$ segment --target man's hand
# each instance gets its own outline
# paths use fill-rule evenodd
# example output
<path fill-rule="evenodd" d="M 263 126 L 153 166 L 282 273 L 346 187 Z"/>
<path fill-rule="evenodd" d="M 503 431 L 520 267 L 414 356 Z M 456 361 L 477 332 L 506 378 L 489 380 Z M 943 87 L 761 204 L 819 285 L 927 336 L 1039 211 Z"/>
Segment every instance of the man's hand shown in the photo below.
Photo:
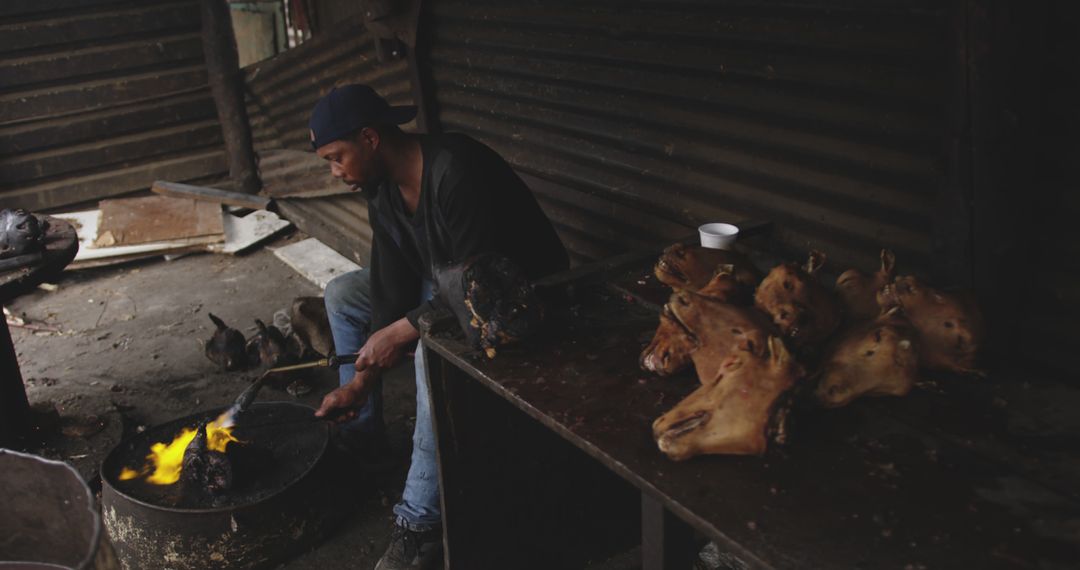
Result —
<path fill-rule="evenodd" d="M 402 318 L 372 334 L 360 350 L 355 364 L 357 371 L 364 370 L 371 368 L 379 370 L 391 368 L 399 361 L 403 354 L 405 346 L 419 337 L 419 332 L 406 319 Z"/>
<path fill-rule="evenodd" d="M 319 408 L 315 413 L 315 417 L 326 417 L 333 414 L 335 410 L 345 410 L 339 414 L 333 417 L 334 421 L 343 422 L 353 419 L 357 414 L 356 408 L 362 406 L 367 400 L 369 394 L 374 385 L 377 374 L 374 368 L 356 372 L 352 381 L 348 384 L 332 391 L 325 396 Z"/>

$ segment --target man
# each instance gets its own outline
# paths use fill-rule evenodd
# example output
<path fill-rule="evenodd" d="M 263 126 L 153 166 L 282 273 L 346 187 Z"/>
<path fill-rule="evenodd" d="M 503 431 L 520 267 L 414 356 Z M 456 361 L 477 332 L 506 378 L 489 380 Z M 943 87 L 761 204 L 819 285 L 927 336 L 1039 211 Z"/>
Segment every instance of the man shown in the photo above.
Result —
<path fill-rule="evenodd" d="M 440 306 L 434 295 L 433 268 L 460 262 L 475 254 L 494 251 L 515 261 L 532 279 L 567 268 L 568 258 L 562 243 L 526 185 L 492 149 L 463 134 L 410 135 L 397 128 L 415 117 L 416 107 L 391 107 L 368 86 L 348 85 L 333 90 L 315 105 L 310 122 L 312 143 L 318 155 L 329 162 L 333 176 L 358 189 L 367 200 L 373 236 L 370 267 L 338 277 L 328 284 L 325 299 L 337 353 L 360 353 L 354 366 L 341 366 L 340 387 L 325 396 L 317 416 L 344 409 L 345 432 L 374 442 L 383 436 L 381 372 L 395 365 L 419 337 L 418 318 Z M 394 508 L 396 523 L 389 548 L 377 564 L 376 570 L 433 568 L 441 562 L 441 521 L 436 454 L 422 350 L 415 350 L 417 407 L 412 459 L 401 501 Z"/>

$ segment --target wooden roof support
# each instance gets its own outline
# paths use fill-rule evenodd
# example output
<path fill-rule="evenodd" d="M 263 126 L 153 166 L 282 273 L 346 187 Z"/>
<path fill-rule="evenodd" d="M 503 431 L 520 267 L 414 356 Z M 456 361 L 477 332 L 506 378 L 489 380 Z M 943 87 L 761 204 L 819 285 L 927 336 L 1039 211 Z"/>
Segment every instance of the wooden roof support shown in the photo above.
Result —
<path fill-rule="evenodd" d="M 243 92 L 243 77 L 239 67 L 238 54 L 228 4 L 223 0 L 201 0 L 203 46 L 209 82 L 215 102 L 229 160 L 230 175 L 238 191 L 250 194 L 256 194 L 261 188 Z"/>

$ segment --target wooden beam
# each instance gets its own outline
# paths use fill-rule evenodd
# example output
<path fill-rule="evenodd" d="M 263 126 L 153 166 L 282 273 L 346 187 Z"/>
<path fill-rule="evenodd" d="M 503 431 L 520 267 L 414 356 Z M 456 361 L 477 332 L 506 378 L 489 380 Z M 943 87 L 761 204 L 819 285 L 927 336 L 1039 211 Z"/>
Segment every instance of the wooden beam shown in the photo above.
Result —
<path fill-rule="evenodd" d="M 245 193 L 256 194 L 261 188 L 243 92 L 243 75 L 240 69 L 229 7 L 225 0 L 201 0 L 203 50 L 205 56 L 208 79 L 218 112 L 230 166 L 230 175 L 236 187 Z"/>
<path fill-rule="evenodd" d="M 269 198 L 262 196 L 228 191 L 214 188 L 162 181 L 155 181 L 150 189 L 157 194 L 180 198 L 187 198 L 255 209 L 267 210 L 272 202 Z"/>

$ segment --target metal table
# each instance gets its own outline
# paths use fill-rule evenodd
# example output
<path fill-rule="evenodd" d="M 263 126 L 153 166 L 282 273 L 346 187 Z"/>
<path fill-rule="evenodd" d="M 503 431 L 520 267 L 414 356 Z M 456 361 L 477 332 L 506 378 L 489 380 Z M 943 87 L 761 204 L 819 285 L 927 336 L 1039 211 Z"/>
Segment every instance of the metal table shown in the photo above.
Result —
<path fill-rule="evenodd" d="M 45 237 L 45 249 L 41 260 L 33 265 L 0 273 L 0 306 L 4 305 L 14 297 L 31 289 L 44 281 L 56 278 L 74 258 L 78 250 L 78 241 L 74 227 L 62 220 L 46 216 L 37 216 L 49 222 Z M 30 410 L 8 325 L 6 321 L 0 328 L 0 447 L 16 447 L 31 429 Z"/>
<path fill-rule="evenodd" d="M 741 568 L 1074 568 L 1080 558 L 1080 420 L 1080 389 L 1026 369 L 1004 367 L 985 379 L 937 377 L 932 388 L 917 389 L 905 398 L 864 399 L 839 410 L 820 410 L 804 404 L 790 417 L 788 446 L 771 448 L 764 457 L 699 457 L 677 464 L 659 452 L 651 436 L 651 423 L 698 385 L 691 373 L 663 379 L 638 370 L 637 358 L 656 327 L 655 301 L 665 292 L 650 277 L 653 256 L 595 272 L 579 271 L 565 284 L 572 297 L 541 338 L 488 359 L 469 350 L 455 331 L 434 329 L 424 338 L 440 460 L 447 568 L 532 567 L 566 568 L 598 558 L 578 552 L 591 546 L 627 547 L 628 533 L 639 531 L 644 569 L 688 568 L 702 537 L 715 542 Z"/>

